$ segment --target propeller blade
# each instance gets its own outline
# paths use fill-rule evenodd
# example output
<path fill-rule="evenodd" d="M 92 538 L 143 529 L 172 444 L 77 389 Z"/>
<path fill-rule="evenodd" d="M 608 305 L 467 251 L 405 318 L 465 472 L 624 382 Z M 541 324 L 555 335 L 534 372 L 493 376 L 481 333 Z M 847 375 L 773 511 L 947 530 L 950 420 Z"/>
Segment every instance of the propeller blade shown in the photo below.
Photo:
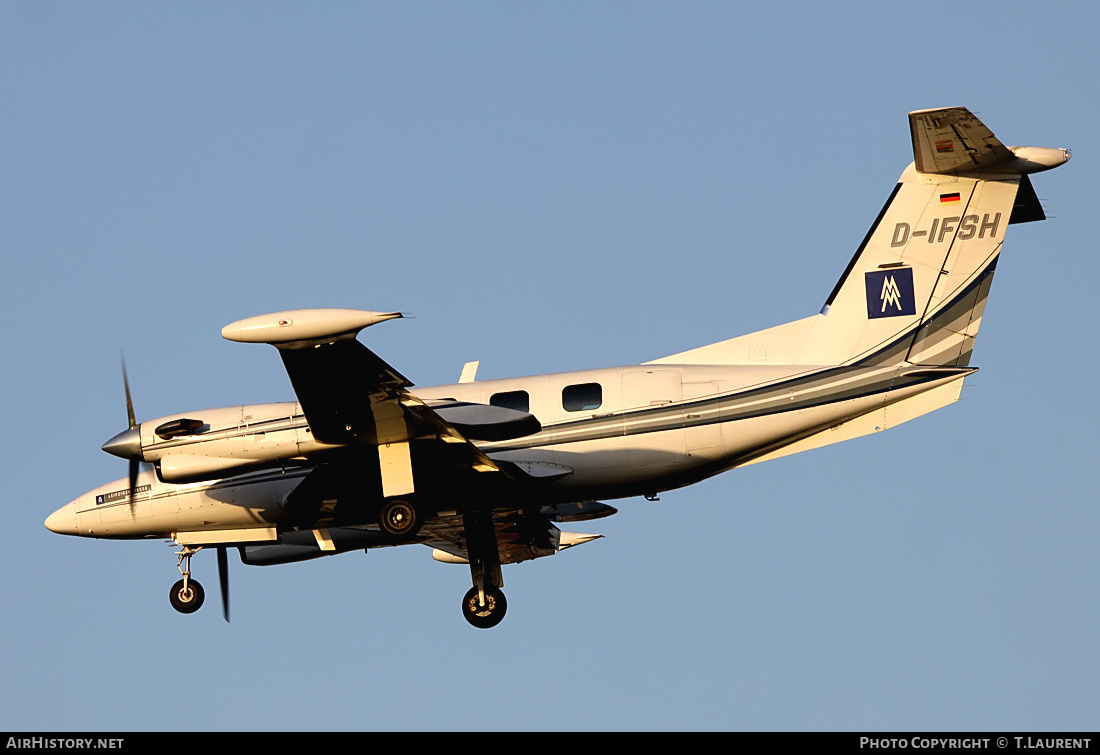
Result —
<path fill-rule="evenodd" d="M 128 419 L 128 428 L 132 429 L 136 427 L 135 415 L 130 390 L 124 356 L 120 350 L 120 357 L 123 377 Z"/>
<path fill-rule="evenodd" d="M 217 558 L 223 610 L 223 615 L 227 623 L 230 621 L 229 602 L 229 591 L 228 568 L 227 550 L 225 546 L 217 546 Z"/>
<path fill-rule="evenodd" d="M 129 506 L 132 519 L 135 513 L 135 499 L 137 484 L 137 480 L 140 469 L 140 461 L 132 458 L 129 462 Z"/>
<path fill-rule="evenodd" d="M 120 349 L 120 358 L 124 387 L 128 421 L 128 427 L 131 431 L 137 426 L 129 384 L 127 370 L 123 352 Z M 140 460 L 131 458 L 129 462 L 129 506 L 131 517 L 135 517 L 135 496 L 138 475 L 140 470 Z"/>

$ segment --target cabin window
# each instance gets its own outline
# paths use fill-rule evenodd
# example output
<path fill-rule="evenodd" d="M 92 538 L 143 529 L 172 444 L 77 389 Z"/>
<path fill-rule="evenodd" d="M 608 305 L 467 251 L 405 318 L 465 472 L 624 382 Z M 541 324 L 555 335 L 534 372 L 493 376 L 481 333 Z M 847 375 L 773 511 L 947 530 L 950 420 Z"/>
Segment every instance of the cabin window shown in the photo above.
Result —
<path fill-rule="evenodd" d="M 526 412 L 530 412 L 529 405 L 530 407 L 529 395 L 527 391 L 519 390 L 521 391 L 513 391 L 497 393 L 492 395 L 489 402 L 491 405 Z"/>
<path fill-rule="evenodd" d="M 598 383 L 588 383 L 566 386 L 562 392 L 562 400 L 563 408 L 568 411 L 587 411 L 598 409 L 602 404 L 602 386 Z"/>

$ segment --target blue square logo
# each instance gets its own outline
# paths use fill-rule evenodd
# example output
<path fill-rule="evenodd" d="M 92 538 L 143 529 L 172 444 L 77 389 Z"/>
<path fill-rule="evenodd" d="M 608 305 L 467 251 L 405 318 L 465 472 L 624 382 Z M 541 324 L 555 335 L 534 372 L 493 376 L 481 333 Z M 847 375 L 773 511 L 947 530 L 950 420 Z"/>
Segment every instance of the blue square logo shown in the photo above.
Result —
<path fill-rule="evenodd" d="M 916 314 L 912 267 L 899 267 L 897 268 L 881 269 L 866 273 L 865 277 L 868 319 L 900 316 L 912 316 Z"/>

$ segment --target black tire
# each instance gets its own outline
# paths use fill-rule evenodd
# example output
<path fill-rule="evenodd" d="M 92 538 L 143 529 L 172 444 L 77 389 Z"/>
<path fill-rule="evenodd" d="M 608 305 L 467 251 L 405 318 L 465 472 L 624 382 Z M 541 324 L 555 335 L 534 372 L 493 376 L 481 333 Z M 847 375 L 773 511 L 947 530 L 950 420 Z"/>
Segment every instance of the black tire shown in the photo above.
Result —
<path fill-rule="evenodd" d="M 479 606 L 478 588 L 472 587 L 464 596 L 462 604 L 463 617 L 473 626 L 480 629 L 486 629 L 494 627 L 502 621 L 507 609 L 507 602 L 502 591 L 496 588 L 489 587 L 485 588 L 485 606 Z"/>
<path fill-rule="evenodd" d="M 415 508 L 411 503 L 399 499 L 386 502 L 380 509 L 379 522 L 381 529 L 389 534 L 399 537 L 407 537 L 416 533 L 420 527 L 420 521 Z"/>
<path fill-rule="evenodd" d="M 172 586 L 169 597 L 172 607 L 180 613 L 188 614 L 193 613 L 202 607 L 205 597 L 204 590 L 199 582 L 193 579 L 188 580 L 188 591 L 184 593 L 184 580 L 180 579 Z"/>

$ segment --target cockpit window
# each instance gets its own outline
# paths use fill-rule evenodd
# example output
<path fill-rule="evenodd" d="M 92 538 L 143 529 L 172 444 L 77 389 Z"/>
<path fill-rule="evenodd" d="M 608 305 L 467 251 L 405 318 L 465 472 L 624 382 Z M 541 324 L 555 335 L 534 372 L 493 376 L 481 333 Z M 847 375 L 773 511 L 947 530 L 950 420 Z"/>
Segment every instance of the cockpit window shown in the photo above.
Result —
<path fill-rule="evenodd" d="M 590 411 L 599 408 L 602 404 L 602 386 L 598 383 L 585 383 L 565 387 L 562 392 L 562 400 L 563 408 L 568 411 Z"/>
<path fill-rule="evenodd" d="M 530 405 L 529 395 L 527 391 L 520 390 L 518 391 L 513 391 L 497 393 L 492 395 L 489 402 L 492 405 L 516 410 L 526 412 L 530 411 L 529 407 Z"/>

